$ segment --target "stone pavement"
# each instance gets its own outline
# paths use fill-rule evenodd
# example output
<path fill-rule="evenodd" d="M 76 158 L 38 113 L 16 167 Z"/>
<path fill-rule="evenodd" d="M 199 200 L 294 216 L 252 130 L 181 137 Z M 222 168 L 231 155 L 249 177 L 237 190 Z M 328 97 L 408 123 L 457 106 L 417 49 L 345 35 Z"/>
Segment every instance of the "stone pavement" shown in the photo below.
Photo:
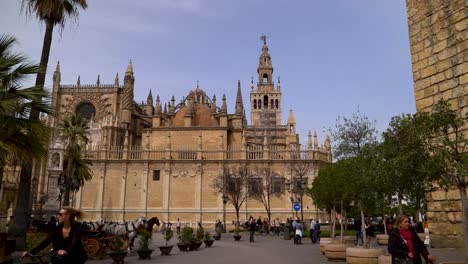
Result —
<path fill-rule="evenodd" d="M 179 263 L 215 263 L 228 264 L 251 263 L 261 264 L 265 263 L 270 264 L 283 264 L 287 263 L 302 264 L 306 264 L 337 263 L 327 261 L 327 258 L 320 253 L 319 246 L 311 244 L 310 240 L 304 239 L 302 245 L 294 245 L 292 240 L 285 240 L 281 237 L 269 236 L 255 236 L 256 242 L 252 243 L 248 242 L 248 234 L 243 232 L 241 242 L 235 242 L 231 234 L 223 234 L 220 241 L 215 241 L 215 243 L 211 248 L 207 248 L 203 245 L 198 251 L 190 252 L 180 252 L 175 245 L 170 256 L 160 256 L 158 245 L 163 245 L 162 235 L 158 233 L 153 233 L 153 246 L 154 250 L 151 260 L 139 260 L 137 255 L 133 253 L 125 258 L 125 263 L 131 264 L 158 263 L 164 264 Z M 430 251 L 438 257 L 438 261 L 462 260 L 462 251 L 453 249 L 430 249 Z M 88 261 L 93 264 L 102 263 L 112 263 L 111 259 Z M 174 245 L 178 242 L 174 237 L 170 243 Z"/>
<path fill-rule="evenodd" d="M 306 264 L 337 263 L 327 261 L 326 257 L 321 254 L 318 245 L 312 245 L 308 239 L 303 239 L 303 245 L 294 245 L 292 240 L 285 240 L 281 237 L 271 236 L 255 236 L 256 243 L 248 243 L 248 233 L 242 233 L 242 238 L 240 242 L 235 242 L 231 234 L 223 234 L 220 241 L 216 241 L 211 248 L 207 248 L 203 245 L 198 251 L 188 252 L 180 252 L 176 245 L 177 241 L 174 237 L 170 242 L 174 247 L 170 256 L 161 256 L 157 246 L 164 244 L 161 234 L 154 232 L 151 248 L 155 249 L 150 260 L 139 260 L 136 253 L 132 253 L 125 258 L 125 263 L 130 264 L 161 263 L 161 264 L 184 263 L 212 263 L 229 264 L 250 263 L 261 264 L 265 263 L 270 264 L 283 264 L 287 263 L 302 264 Z M 461 249 L 430 249 L 430 252 L 437 256 L 438 262 L 443 261 L 463 260 Z M 87 262 L 92 264 L 105 263 L 112 263 L 111 259 L 108 257 L 102 260 L 91 260 Z"/>

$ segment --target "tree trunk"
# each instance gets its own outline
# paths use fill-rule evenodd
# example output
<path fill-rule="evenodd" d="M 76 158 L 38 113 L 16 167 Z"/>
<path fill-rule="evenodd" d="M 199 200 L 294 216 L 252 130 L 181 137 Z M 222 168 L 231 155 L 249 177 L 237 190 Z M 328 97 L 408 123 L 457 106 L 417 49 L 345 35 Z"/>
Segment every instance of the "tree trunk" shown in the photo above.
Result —
<path fill-rule="evenodd" d="M 14 237 L 16 241 L 16 245 L 18 250 L 24 250 L 26 246 L 26 232 L 28 228 L 30 217 L 30 198 L 32 163 L 32 158 L 25 158 L 21 166 L 20 181 L 18 193 L 16 206 L 14 214 L 13 226 L 10 230 L 10 234 Z"/>
<path fill-rule="evenodd" d="M 416 200 L 415 210 L 415 214 L 414 219 L 415 219 L 415 223 L 417 223 L 421 221 L 420 216 L 421 210 L 421 206 L 420 204 L 421 200 L 422 199 L 418 198 Z"/>
<path fill-rule="evenodd" d="M 71 180 L 71 170 L 72 166 L 73 158 L 69 158 L 68 161 L 65 176 L 64 174 L 65 179 L 63 180 L 65 180 L 64 185 L 65 183 L 65 188 L 63 198 L 63 206 L 69 206 L 70 204 L 70 198 Z"/>
<path fill-rule="evenodd" d="M 343 217 L 344 213 L 343 200 L 341 200 L 341 211 L 340 228 L 340 239 L 343 244 L 344 241 L 344 234 Z"/>
<path fill-rule="evenodd" d="M 47 20 L 46 24 L 46 28 L 44 37 L 42 50 L 39 68 L 40 68 L 36 78 L 36 86 L 40 86 L 43 87 L 45 83 L 45 81 L 47 69 L 51 47 L 53 34 L 54 24 L 51 20 Z"/>
<path fill-rule="evenodd" d="M 336 212 L 335 205 L 334 205 L 332 210 L 332 214 L 333 218 L 332 223 L 331 237 L 334 238 L 335 238 L 336 222 Z"/>
<path fill-rule="evenodd" d="M 360 202 L 361 221 L 361 229 L 363 242 L 363 246 L 366 247 L 367 243 L 366 234 L 365 225 L 364 210 L 362 204 L 362 202 Z"/>
<path fill-rule="evenodd" d="M 400 215 L 403 213 L 403 209 L 402 200 L 403 198 L 401 194 L 402 193 L 398 193 L 398 205 L 399 213 Z"/>
<path fill-rule="evenodd" d="M 304 220 L 303 205 L 303 195 L 301 195 L 300 205 L 301 213 L 301 223 L 303 227 L 304 225 L 304 221 L 302 220 Z"/>
<path fill-rule="evenodd" d="M 468 199 L 465 186 L 460 186 L 462 187 L 459 187 L 460 194 L 462 205 L 462 219 L 463 231 L 463 235 L 465 250 L 464 249 L 465 255 L 465 262 L 467 262 L 468 264 Z"/>
<path fill-rule="evenodd" d="M 383 219 L 384 233 L 386 236 L 388 234 L 387 229 L 386 223 L 387 219 L 387 218 L 384 214 Z"/>

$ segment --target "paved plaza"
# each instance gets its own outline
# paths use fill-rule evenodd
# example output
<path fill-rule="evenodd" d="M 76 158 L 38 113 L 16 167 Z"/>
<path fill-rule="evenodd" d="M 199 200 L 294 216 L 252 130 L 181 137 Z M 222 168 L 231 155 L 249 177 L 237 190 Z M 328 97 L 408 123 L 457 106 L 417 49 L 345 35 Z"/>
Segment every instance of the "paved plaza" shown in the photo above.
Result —
<path fill-rule="evenodd" d="M 292 240 L 285 240 L 281 237 L 267 236 L 255 236 L 256 242 L 252 243 L 248 242 L 248 233 L 243 233 L 241 242 L 235 242 L 231 234 L 223 234 L 221 241 L 216 241 L 212 248 L 205 248 L 204 245 L 197 251 L 191 252 L 180 252 L 176 246 L 173 249 L 171 256 L 160 256 L 158 246 L 163 244 L 162 235 L 154 232 L 152 248 L 156 249 L 153 253 L 151 260 L 139 260 L 137 254 L 133 253 L 125 259 L 125 263 L 159 263 L 163 264 L 180 263 L 211 263 L 234 264 L 242 263 L 271 264 L 277 264 L 292 263 L 296 264 L 325 263 L 337 263 L 327 261 L 326 257 L 321 254 L 318 245 L 311 244 L 309 240 L 304 240 L 302 245 L 294 245 Z M 453 249 L 430 249 L 437 256 L 439 261 L 462 260 L 462 251 Z M 113 263 L 109 257 L 103 260 L 94 260 L 88 262 L 93 264 L 102 263 Z M 174 237 L 170 243 L 174 245 L 178 242 Z"/>

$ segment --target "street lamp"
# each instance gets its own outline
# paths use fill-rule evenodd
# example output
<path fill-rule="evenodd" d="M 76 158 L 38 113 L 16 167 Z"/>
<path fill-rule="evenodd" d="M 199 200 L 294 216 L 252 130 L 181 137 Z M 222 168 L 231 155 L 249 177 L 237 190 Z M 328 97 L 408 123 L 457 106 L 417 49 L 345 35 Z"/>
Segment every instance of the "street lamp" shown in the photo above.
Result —
<path fill-rule="evenodd" d="M 35 214 L 37 204 L 36 203 L 36 197 L 38 185 L 38 180 L 35 176 L 31 181 L 31 205 L 32 213 Z"/>
<path fill-rule="evenodd" d="M 228 197 L 224 195 L 222 196 L 223 202 L 223 233 L 226 233 L 226 206 L 228 199 Z"/>

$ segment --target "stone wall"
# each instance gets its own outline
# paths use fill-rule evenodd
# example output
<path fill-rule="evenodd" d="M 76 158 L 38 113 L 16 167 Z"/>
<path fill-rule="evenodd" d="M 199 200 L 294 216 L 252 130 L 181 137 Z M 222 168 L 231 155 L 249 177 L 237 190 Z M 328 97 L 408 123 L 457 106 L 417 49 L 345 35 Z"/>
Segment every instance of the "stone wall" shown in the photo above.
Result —
<path fill-rule="evenodd" d="M 468 110 L 468 45 L 467 41 L 468 31 L 468 2 L 464 0 L 406 0 L 411 52 L 415 97 L 417 111 L 430 111 L 432 106 L 441 99 L 448 100 L 454 110 L 458 111 L 460 115 L 464 116 Z M 428 194 L 428 215 L 431 233 L 431 241 L 435 247 L 463 247 L 463 234 L 461 221 L 461 204 L 458 190 L 451 190 L 447 192 L 440 190 Z M 464 130 L 468 130 L 468 122 L 464 125 Z"/>

